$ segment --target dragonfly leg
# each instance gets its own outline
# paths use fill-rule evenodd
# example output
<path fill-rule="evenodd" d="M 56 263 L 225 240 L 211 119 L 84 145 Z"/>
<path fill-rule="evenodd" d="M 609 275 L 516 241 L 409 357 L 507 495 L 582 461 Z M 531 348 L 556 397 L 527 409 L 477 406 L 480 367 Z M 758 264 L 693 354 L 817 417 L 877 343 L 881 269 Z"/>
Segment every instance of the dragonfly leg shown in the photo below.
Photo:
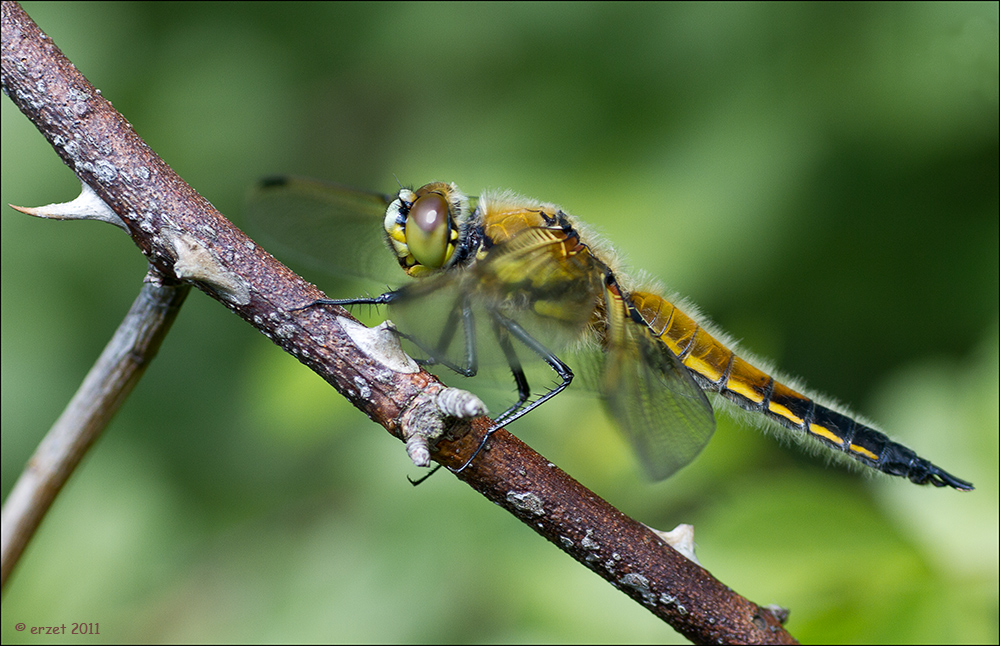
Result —
<path fill-rule="evenodd" d="M 441 468 L 442 464 L 437 464 L 427 473 L 420 477 L 415 480 L 407 476 L 407 480 L 415 487 L 421 484 L 437 472 Z"/>
<path fill-rule="evenodd" d="M 466 377 L 475 376 L 478 372 L 478 361 L 476 347 L 476 338 L 475 319 L 471 307 L 464 297 L 460 297 L 460 302 L 453 307 L 438 342 L 436 352 L 428 354 L 431 359 Z M 457 330 L 459 312 L 461 316 L 462 328 L 465 340 L 465 350 L 464 365 L 460 366 L 448 361 L 435 359 L 433 355 L 446 356 L 447 350 Z"/>
<path fill-rule="evenodd" d="M 426 358 L 416 360 L 419 365 L 442 365 L 466 377 L 475 376 L 478 372 L 478 361 L 476 351 L 476 339 L 474 317 L 471 307 L 461 298 L 451 311 L 436 345 L 433 350 L 419 340 L 407 334 L 397 331 L 399 336 L 408 340 L 428 356 Z M 406 297 L 406 288 L 401 288 L 373 297 L 363 297 L 347 299 L 319 299 L 302 306 L 290 309 L 290 311 L 301 311 L 315 306 L 330 305 L 348 306 L 355 305 L 389 305 Z M 465 350 L 464 365 L 460 365 L 443 358 L 458 328 L 459 316 L 465 338 Z"/>
<path fill-rule="evenodd" d="M 502 326 L 494 318 L 493 325 L 493 331 L 499 345 L 503 351 L 515 382 L 518 394 L 518 400 L 496 418 L 494 426 L 498 427 L 504 424 L 512 414 L 525 405 L 531 394 L 529 385 L 523 369 L 506 328 Z"/>
<path fill-rule="evenodd" d="M 451 310 L 435 349 L 430 348 L 417 338 L 397 331 L 400 336 L 407 339 L 428 356 L 426 359 L 418 360 L 421 365 L 442 365 L 457 373 L 467 377 L 477 376 L 478 370 L 478 357 L 476 347 L 475 319 L 471 307 L 466 303 L 462 303 Z M 462 327 L 465 340 L 465 351 L 464 364 L 460 365 L 445 358 L 447 350 L 456 332 L 459 319 L 459 312 L 461 316 Z"/>
<path fill-rule="evenodd" d="M 498 417 L 494 424 L 489 428 L 472 456 L 458 469 L 448 468 L 457 474 L 467 468 L 483 449 L 491 435 L 501 427 L 507 425 L 531 411 L 561 392 L 571 383 L 574 375 L 571 369 L 553 353 L 514 321 L 494 311 L 493 316 L 498 339 L 508 361 L 519 392 L 519 400 Z M 533 402 L 526 402 L 531 392 L 522 368 L 511 343 L 508 335 L 512 336 L 542 358 L 556 373 L 560 378 L 560 383 Z"/>
<path fill-rule="evenodd" d="M 341 306 L 360 305 L 364 304 L 371 305 L 378 305 L 389 304 L 398 299 L 400 290 L 387 292 L 375 297 L 365 297 L 349 299 L 317 299 L 305 305 L 289 309 L 289 311 L 301 311 L 315 306 L 328 305 L 337 305 Z"/>

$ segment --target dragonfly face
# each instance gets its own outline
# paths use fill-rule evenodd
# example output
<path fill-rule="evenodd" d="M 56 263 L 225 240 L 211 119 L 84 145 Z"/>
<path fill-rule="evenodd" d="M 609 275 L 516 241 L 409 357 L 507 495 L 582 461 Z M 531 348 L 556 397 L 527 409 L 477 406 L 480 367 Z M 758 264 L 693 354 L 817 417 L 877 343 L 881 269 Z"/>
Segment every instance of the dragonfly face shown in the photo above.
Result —
<path fill-rule="evenodd" d="M 594 367 L 592 380 L 608 411 L 633 446 L 652 478 L 666 478 L 694 459 L 714 433 L 715 421 L 706 393 L 759 415 L 794 433 L 807 436 L 870 467 L 923 484 L 971 490 L 973 485 L 954 477 L 873 428 L 774 379 L 715 338 L 703 325 L 652 289 L 637 286 L 610 264 L 610 256 L 596 240 L 586 239 L 578 222 L 557 207 L 504 192 L 486 193 L 478 199 L 466 197 L 455 185 L 438 182 L 388 196 L 286 177 L 264 183 L 251 202 L 251 215 L 265 234 L 312 259 L 337 258 L 348 273 L 367 273 L 374 250 L 354 234 L 370 240 L 381 216 L 385 239 L 405 273 L 416 280 L 377 297 L 318 301 L 314 304 L 388 304 L 401 333 L 427 364 L 442 364 L 466 376 L 476 375 L 485 349 L 492 349 L 506 364 L 517 388 L 518 399 L 496 418 L 492 431 L 521 417 L 568 387 L 575 375 L 557 353 L 571 346 Z M 534 398 L 521 360 L 541 358 L 559 377 L 558 384 Z M 324 217 L 332 228 L 330 236 L 308 235 L 296 240 L 302 221 Z M 329 248 L 333 239 L 339 239 L 343 250 Z"/>
<path fill-rule="evenodd" d="M 415 192 L 402 188 L 386 210 L 383 226 L 387 242 L 395 253 L 402 269 L 412 277 L 419 277 L 464 261 L 471 241 L 468 232 L 468 222 L 469 200 L 453 185 L 440 182 L 426 185 Z M 455 253 L 461 243 L 461 251 Z"/>

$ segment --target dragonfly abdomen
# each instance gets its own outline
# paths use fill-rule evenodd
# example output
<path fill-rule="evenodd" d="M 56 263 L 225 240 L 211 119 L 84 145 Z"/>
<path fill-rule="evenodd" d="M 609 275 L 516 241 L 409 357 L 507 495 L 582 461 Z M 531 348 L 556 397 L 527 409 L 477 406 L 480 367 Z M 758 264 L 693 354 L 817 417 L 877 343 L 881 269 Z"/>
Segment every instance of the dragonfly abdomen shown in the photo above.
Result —
<path fill-rule="evenodd" d="M 870 467 L 891 475 L 905 477 L 918 484 L 931 484 L 971 491 L 972 485 L 950 475 L 904 446 L 894 442 L 882 433 L 850 417 L 821 404 L 777 380 L 740 357 L 708 333 L 698 322 L 662 297 L 648 292 L 631 292 L 631 301 L 657 338 L 668 346 L 691 372 L 700 386 L 707 391 L 718 393 L 744 410 L 762 413 L 785 428 L 806 434 Z"/>

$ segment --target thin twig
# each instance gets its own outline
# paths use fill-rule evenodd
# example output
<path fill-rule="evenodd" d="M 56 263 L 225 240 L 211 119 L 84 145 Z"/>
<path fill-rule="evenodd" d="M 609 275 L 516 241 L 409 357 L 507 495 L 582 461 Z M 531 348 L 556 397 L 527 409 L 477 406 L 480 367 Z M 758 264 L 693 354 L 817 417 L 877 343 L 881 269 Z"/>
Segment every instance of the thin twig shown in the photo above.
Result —
<path fill-rule="evenodd" d="M 125 221 L 135 242 L 160 273 L 192 281 L 327 380 L 350 401 L 397 437 L 420 404 L 436 396 L 443 386 L 430 374 L 395 370 L 377 347 L 360 348 L 344 330 L 344 311 L 294 310 L 322 294 L 257 246 L 176 175 L 143 141 L 14 3 L 3 2 L 3 82 L 5 92 L 36 125 L 70 167 Z M 746 600 L 668 546 L 649 529 L 615 509 L 512 436 L 501 430 L 492 436 L 489 446 L 459 477 L 694 641 L 725 643 L 792 642 L 773 613 Z M 452 467 L 460 466 L 475 447 L 490 421 L 479 418 L 468 433 L 454 433 L 439 440 L 434 460 Z"/>
<path fill-rule="evenodd" d="M 138 381 L 157 351 L 190 289 L 189 285 L 164 284 L 151 272 L 144 283 L 137 298 L 100 356 L 61 415 L 39 445 L 3 505 L 0 543 L 0 587 L 5 587 L 9 576 L 52 503 L 89 448 L 98 438 Z"/>

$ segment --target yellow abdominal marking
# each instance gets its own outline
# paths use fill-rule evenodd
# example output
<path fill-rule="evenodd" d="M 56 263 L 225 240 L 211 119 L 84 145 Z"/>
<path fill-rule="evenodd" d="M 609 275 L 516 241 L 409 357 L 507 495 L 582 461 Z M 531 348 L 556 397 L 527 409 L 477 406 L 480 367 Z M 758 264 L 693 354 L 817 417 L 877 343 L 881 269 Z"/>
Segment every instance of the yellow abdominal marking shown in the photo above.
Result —
<path fill-rule="evenodd" d="M 878 456 L 863 447 L 853 444 L 851 444 L 849 448 L 852 452 L 857 453 L 866 457 L 874 461 L 878 461 Z"/>
<path fill-rule="evenodd" d="M 759 391 L 737 380 L 730 380 L 730 381 L 727 387 L 734 392 L 744 397 L 750 401 L 757 404 L 763 402 L 764 398 Z"/>
<path fill-rule="evenodd" d="M 815 435 L 822 437 L 838 445 L 842 445 L 843 439 L 825 427 L 815 424 L 810 424 L 809 431 Z"/>
<path fill-rule="evenodd" d="M 769 404 L 769 410 L 774 413 L 779 415 L 787 419 L 800 426 L 804 423 L 803 419 L 795 415 L 787 408 L 772 401 Z"/>

